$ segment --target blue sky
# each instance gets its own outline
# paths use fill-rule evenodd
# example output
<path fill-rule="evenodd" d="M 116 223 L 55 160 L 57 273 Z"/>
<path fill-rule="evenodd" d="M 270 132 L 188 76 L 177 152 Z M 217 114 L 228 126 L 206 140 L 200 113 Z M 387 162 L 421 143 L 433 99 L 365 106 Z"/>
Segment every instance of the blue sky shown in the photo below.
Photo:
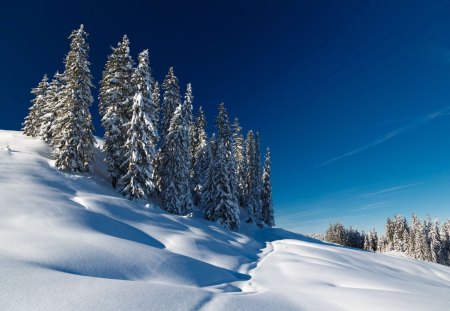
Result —
<path fill-rule="evenodd" d="M 413 211 L 422 217 L 429 214 L 443 219 L 450 215 L 450 5 L 441 1 L 278 1 L 181 1 L 73 2 L 69 11 L 62 2 L 9 2 L 2 5 L 0 17 L 1 50 L 0 101 L 1 105 L 0 128 L 18 130 L 31 100 L 30 89 L 36 85 L 44 73 L 52 74 L 63 69 L 62 61 L 68 48 L 67 35 L 82 22 L 90 34 L 92 71 L 97 85 L 110 47 L 118 42 L 124 33 L 130 37 L 133 57 L 148 47 L 154 76 L 159 80 L 163 79 L 169 67 L 173 65 L 184 90 L 186 83 L 192 82 L 196 106 L 203 105 L 211 126 L 219 102 L 224 101 L 232 117 L 238 116 L 245 130 L 260 130 L 262 149 L 268 146 L 272 148 L 274 200 L 279 226 L 302 232 L 320 232 L 325 230 L 328 223 L 336 220 L 365 229 L 373 227 L 382 230 L 385 218 L 399 212 L 409 216 Z M 102 134 L 95 102 L 92 109 L 98 136 Z"/>

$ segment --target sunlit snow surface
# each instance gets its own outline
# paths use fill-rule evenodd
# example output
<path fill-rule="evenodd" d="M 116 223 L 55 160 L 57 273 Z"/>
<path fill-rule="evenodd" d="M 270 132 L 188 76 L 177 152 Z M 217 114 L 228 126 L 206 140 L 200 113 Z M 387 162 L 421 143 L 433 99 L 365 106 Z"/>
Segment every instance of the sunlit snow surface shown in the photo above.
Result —
<path fill-rule="evenodd" d="M 156 201 L 147 207 L 127 201 L 110 188 L 99 152 L 94 177 L 62 173 L 54 169 L 47 145 L 41 141 L 22 136 L 20 132 L 0 131 L 0 310 L 269 310 L 450 310 L 450 268 L 397 256 L 377 254 L 330 245 L 279 229 L 259 229 L 248 227 L 242 228 L 243 233 L 233 233 L 202 219 L 200 215 L 189 217 L 178 217 L 163 212 Z"/>

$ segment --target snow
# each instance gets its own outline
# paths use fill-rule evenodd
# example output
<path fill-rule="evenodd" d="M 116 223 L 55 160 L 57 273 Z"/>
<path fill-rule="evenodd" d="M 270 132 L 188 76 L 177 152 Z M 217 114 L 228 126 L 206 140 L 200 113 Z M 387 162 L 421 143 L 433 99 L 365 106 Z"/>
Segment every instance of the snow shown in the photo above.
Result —
<path fill-rule="evenodd" d="M 0 305 L 2 310 L 279 310 L 450 310 L 450 268 L 390 254 L 377 254 L 328 244 L 277 228 L 272 229 L 242 228 L 243 233 L 232 232 L 205 220 L 199 215 L 181 217 L 169 214 L 161 209 L 156 201 L 145 206 L 127 200 L 111 189 L 110 184 L 106 179 L 105 166 L 99 161 L 94 168 L 94 176 L 67 174 L 56 170 L 47 145 L 41 141 L 23 136 L 20 132 L 0 131 Z"/>

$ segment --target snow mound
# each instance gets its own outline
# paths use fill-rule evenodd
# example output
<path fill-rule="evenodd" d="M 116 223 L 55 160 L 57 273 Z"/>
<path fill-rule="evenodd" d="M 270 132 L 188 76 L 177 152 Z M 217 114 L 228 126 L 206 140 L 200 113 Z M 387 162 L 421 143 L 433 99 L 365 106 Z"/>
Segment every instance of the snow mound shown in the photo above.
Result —
<path fill-rule="evenodd" d="M 181 217 L 168 214 L 159 208 L 158 202 L 152 202 L 145 206 L 128 201 L 111 189 L 101 159 L 101 152 L 97 151 L 98 158 L 93 177 L 59 172 L 54 168 L 48 146 L 42 141 L 25 137 L 19 132 L 0 130 L 0 175 L 0 304 L 4 310 L 271 310 L 443 310 L 450 309 L 450 268 L 405 258 L 370 253 L 327 244 L 279 229 L 259 229 L 244 226 L 243 233 L 231 232 L 200 217 Z"/>

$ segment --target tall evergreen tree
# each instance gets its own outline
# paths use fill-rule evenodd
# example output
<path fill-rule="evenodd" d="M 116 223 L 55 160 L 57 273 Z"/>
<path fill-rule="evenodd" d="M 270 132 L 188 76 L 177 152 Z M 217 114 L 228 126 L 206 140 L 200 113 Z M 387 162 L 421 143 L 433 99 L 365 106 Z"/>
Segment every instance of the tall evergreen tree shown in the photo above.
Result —
<path fill-rule="evenodd" d="M 93 86 L 91 82 L 92 77 L 90 71 L 88 57 L 89 47 L 86 39 L 88 35 L 85 31 L 82 24 L 79 29 L 72 32 L 69 38 L 71 39 L 70 50 L 65 59 L 64 85 L 61 94 L 61 100 L 64 104 L 55 121 L 55 136 L 52 142 L 53 148 L 52 156 L 56 159 L 55 164 L 58 169 L 71 171 L 88 172 L 91 170 L 91 165 L 94 160 L 94 143 L 92 118 L 89 109 L 93 101 L 91 90 Z"/>
<path fill-rule="evenodd" d="M 128 125 L 130 124 L 133 104 L 134 89 L 133 84 L 133 61 L 130 55 L 129 45 L 130 43 L 128 38 L 125 34 L 122 41 L 118 43 L 117 48 L 112 48 L 112 52 L 109 56 L 103 72 L 99 95 L 99 109 L 102 116 L 102 124 L 105 130 L 104 139 L 104 145 L 105 161 L 108 167 L 108 170 L 114 189 L 117 182 L 126 172 L 124 163 L 126 159 L 124 145 L 127 140 Z"/>
<path fill-rule="evenodd" d="M 178 105 L 172 118 L 167 136 L 163 141 L 158 160 L 159 169 L 159 180 L 161 197 L 164 207 L 168 212 L 180 215 L 185 215 L 192 207 L 192 202 L 191 191 L 189 183 L 189 139 L 186 105 Z"/>
<path fill-rule="evenodd" d="M 174 73 L 173 67 L 170 67 L 169 71 L 162 85 L 162 88 L 164 92 L 163 98 L 162 111 L 162 121 L 161 138 L 163 142 L 168 134 L 171 125 L 171 121 L 173 117 L 175 110 L 181 103 L 180 92 L 179 87 L 178 80 Z"/>
<path fill-rule="evenodd" d="M 394 221 L 394 238 L 393 242 L 394 250 L 401 252 L 405 252 L 407 250 L 409 233 L 409 228 L 406 219 L 401 215 L 397 215 Z"/>
<path fill-rule="evenodd" d="M 148 55 L 148 51 L 145 50 L 139 54 L 139 63 L 133 75 L 133 82 L 135 86 L 136 92 L 133 98 L 133 112 L 131 121 L 127 126 L 128 130 L 127 135 L 128 138 L 125 144 L 126 156 L 126 173 L 122 179 L 122 193 L 127 197 L 131 199 L 147 199 L 153 196 L 155 188 L 153 181 L 153 162 L 155 158 L 155 146 L 158 136 L 156 127 L 153 123 L 154 108 L 152 98 L 151 78 Z"/>
<path fill-rule="evenodd" d="M 215 187 L 215 183 L 214 174 L 215 164 L 214 160 L 216 156 L 217 147 L 215 134 L 213 134 L 207 144 L 206 149 L 206 153 L 205 157 L 206 159 L 205 163 L 207 164 L 204 178 L 202 185 L 201 198 L 201 207 L 205 209 L 209 209 L 210 207 L 214 205 L 214 201 L 213 194 Z"/>
<path fill-rule="evenodd" d="M 440 235 L 439 224 L 438 220 L 436 220 L 431 223 L 431 225 L 428 238 L 430 243 L 430 247 L 431 259 L 432 262 L 443 264 L 445 262 L 443 254 L 442 241 Z"/>
<path fill-rule="evenodd" d="M 250 130 L 247 135 L 246 146 L 247 170 L 247 204 L 248 218 L 247 222 L 251 223 L 253 222 L 259 224 L 261 220 L 261 186 L 261 181 L 259 165 L 259 156 L 257 153 L 257 148 L 255 138 L 253 133 L 254 132 Z"/>
<path fill-rule="evenodd" d="M 267 148 L 265 156 L 264 168 L 263 170 L 262 181 L 263 185 L 262 190 L 262 219 L 266 225 L 271 227 L 275 225 L 274 216 L 273 204 L 272 199 L 272 190 L 270 174 L 271 174 L 271 167 L 270 150 L 271 149 Z"/>
<path fill-rule="evenodd" d="M 154 80 L 154 82 L 152 85 L 152 91 L 153 89 L 152 98 L 153 105 L 154 117 L 153 123 L 157 128 L 159 132 L 160 126 L 160 89 L 158 81 Z"/>
<path fill-rule="evenodd" d="M 155 163 L 155 171 L 156 177 L 155 179 L 157 192 L 161 194 L 162 190 L 161 179 L 165 169 L 163 165 L 163 159 L 168 157 L 163 153 L 168 151 L 163 149 L 167 137 L 168 137 L 170 128 L 175 114 L 175 110 L 182 106 L 181 103 L 181 98 L 179 92 L 178 80 L 174 73 L 173 67 L 171 67 L 162 85 L 162 88 L 164 92 L 163 97 L 163 101 L 161 109 L 161 115 L 160 148 Z M 189 149 L 189 131 L 187 126 L 186 128 L 188 137 L 188 139 L 186 147 Z M 182 121 L 187 123 L 187 119 L 183 116 Z M 179 114 L 186 109 L 180 109 Z M 189 150 L 188 151 L 188 156 L 187 161 L 189 161 Z M 187 163 L 189 171 L 190 164 L 191 163 Z M 179 115 L 178 118 L 182 118 Z"/>
<path fill-rule="evenodd" d="M 42 119 L 44 106 L 46 105 L 45 99 L 45 95 L 49 86 L 48 79 L 47 75 L 44 75 L 37 87 L 32 89 L 31 93 L 35 96 L 31 101 L 32 105 L 29 109 L 28 115 L 25 119 L 22 128 L 24 135 L 35 137 L 40 134 L 40 130 Z"/>
<path fill-rule="evenodd" d="M 255 196 L 259 195 L 261 198 L 262 190 L 262 181 L 261 177 L 262 175 L 261 164 L 260 141 L 259 137 L 259 133 L 257 130 L 255 137 L 255 147 L 254 158 L 255 172 L 258 177 L 258 178 L 255 182 Z M 254 206 L 254 213 L 256 222 L 258 225 L 262 225 L 262 202 L 260 198 L 259 200 L 257 200 L 258 204 Z"/>
<path fill-rule="evenodd" d="M 201 106 L 200 105 L 195 121 L 194 125 L 192 129 L 193 135 L 191 142 L 193 151 L 191 159 L 192 174 L 191 175 L 191 185 L 194 203 L 194 204 L 199 205 L 201 204 L 202 186 L 205 182 L 206 174 L 208 168 L 209 162 L 207 147 L 206 119 Z"/>
<path fill-rule="evenodd" d="M 61 100 L 61 95 L 63 83 L 64 76 L 57 71 L 49 85 L 49 86 L 45 95 L 45 104 L 43 108 L 43 112 L 41 125 L 40 130 L 40 136 L 42 136 L 44 141 L 51 143 L 54 136 L 55 136 L 54 129 L 54 125 L 58 112 L 64 107 L 64 103 Z"/>
<path fill-rule="evenodd" d="M 216 126 L 218 130 L 217 148 L 213 160 L 213 165 L 212 172 L 215 186 L 213 192 L 212 198 L 213 204 L 209 206 L 206 212 L 206 218 L 212 221 L 217 221 L 226 227 L 232 230 L 238 230 L 240 225 L 240 212 L 236 194 L 235 165 L 232 149 L 232 136 L 228 116 L 224 104 L 219 104 L 219 113 L 216 119 Z"/>
<path fill-rule="evenodd" d="M 216 155 L 213 159 L 213 170 L 214 188 L 212 198 L 213 203 L 207 208 L 205 216 L 209 221 L 216 221 L 227 228 L 233 230 L 238 230 L 240 225 L 240 213 L 238 204 L 235 197 L 233 196 L 230 185 L 231 185 L 229 171 L 227 171 L 227 152 L 224 143 L 220 137 L 217 142 L 217 148 Z"/>
<path fill-rule="evenodd" d="M 233 147 L 234 157 L 236 165 L 235 173 L 237 182 L 237 187 L 238 199 L 240 207 L 244 208 L 246 206 L 247 188 L 246 177 L 247 171 L 247 167 L 245 149 L 245 143 L 244 138 L 241 132 L 241 129 L 238 118 L 235 118 L 232 128 L 233 128 Z"/>

